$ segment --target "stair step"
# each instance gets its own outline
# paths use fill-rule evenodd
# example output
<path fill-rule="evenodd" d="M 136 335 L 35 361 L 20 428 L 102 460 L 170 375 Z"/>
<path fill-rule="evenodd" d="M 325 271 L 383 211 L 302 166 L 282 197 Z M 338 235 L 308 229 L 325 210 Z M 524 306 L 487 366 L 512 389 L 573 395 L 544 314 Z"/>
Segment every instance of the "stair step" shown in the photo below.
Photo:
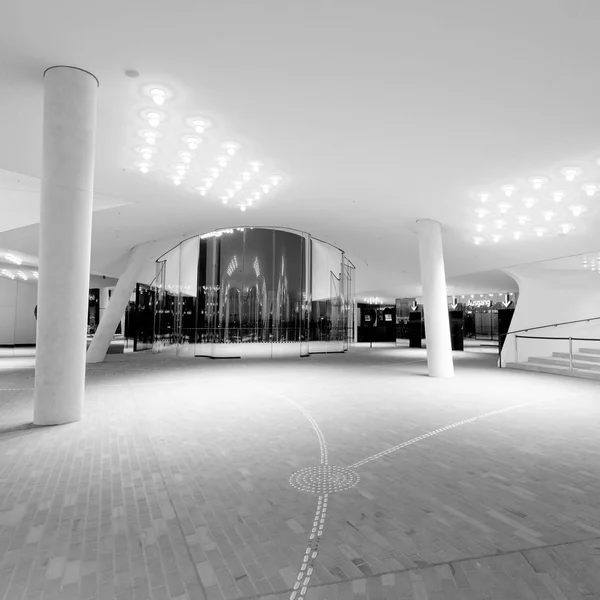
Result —
<path fill-rule="evenodd" d="M 568 354 L 566 359 L 546 357 L 531 357 L 528 359 L 528 363 L 538 364 L 569 368 Z M 600 363 L 586 362 L 577 361 L 573 360 L 573 368 L 581 370 L 596 371 L 600 372 Z"/>
<path fill-rule="evenodd" d="M 587 354 L 600 355 L 600 348 L 580 348 L 579 351 L 581 353 Z"/>
<path fill-rule="evenodd" d="M 579 370 L 571 370 L 567 367 L 555 366 L 530 363 L 507 363 L 505 367 L 512 369 L 546 374 L 550 374 L 566 376 L 577 378 L 600 380 L 600 372 Z"/>
<path fill-rule="evenodd" d="M 586 362 L 600 363 L 600 354 L 597 355 L 578 352 L 573 354 L 573 359 Z M 551 356 L 558 358 L 565 358 L 568 360 L 569 356 L 568 352 L 553 352 Z"/>

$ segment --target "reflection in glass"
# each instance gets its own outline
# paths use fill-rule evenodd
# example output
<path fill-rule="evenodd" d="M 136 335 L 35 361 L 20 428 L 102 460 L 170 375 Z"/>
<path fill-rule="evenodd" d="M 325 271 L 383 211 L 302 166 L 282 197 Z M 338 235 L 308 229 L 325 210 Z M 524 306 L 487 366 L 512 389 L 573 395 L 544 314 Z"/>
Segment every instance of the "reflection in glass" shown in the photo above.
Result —
<path fill-rule="evenodd" d="M 340 352 L 348 349 L 353 330 L 348 318 L 353 312 L 352 264 L 345 257 L 342 251 L 301 232 L 271 228 L 246 227 L 220 230 L 189 239 L 157 260 L 157 339 L 164 345 L 175 342 L 181 355 L 238 356 L 252 354 L 256 356 L 303 355 L 315 352 Z"/>

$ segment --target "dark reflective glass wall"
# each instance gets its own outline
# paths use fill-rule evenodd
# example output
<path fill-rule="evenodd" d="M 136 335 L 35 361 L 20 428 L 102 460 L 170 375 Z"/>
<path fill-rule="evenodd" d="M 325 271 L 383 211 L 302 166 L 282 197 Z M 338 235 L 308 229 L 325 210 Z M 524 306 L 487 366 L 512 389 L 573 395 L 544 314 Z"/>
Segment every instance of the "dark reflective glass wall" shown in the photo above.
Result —
<path fill-rule="evenodd" d="M 219 236 L 208 237 L 200 240 L 198 271 L 197 312 L 197 342 L 271 342 L 300 341 L 306 333 L 308 318 L 308 304 L 302 300 L 306 298 L 306 240 L 302 236 L 290 232 L 257 228 L 241 228 Z"/>
<path fill-rule="evenodd" d="M 220 230 L 188 239 L 159 259 L 155 284 L 157 295 L 156 350 L 176 343 L 178 354 L 190 356 L 297 356 L 317 352 L 340 352 L 346 350 L 353 334 L 354 296 L 352 280 L 353 266 L 340 250 L 301 232 L 271 228 L 248 227 Z"/>

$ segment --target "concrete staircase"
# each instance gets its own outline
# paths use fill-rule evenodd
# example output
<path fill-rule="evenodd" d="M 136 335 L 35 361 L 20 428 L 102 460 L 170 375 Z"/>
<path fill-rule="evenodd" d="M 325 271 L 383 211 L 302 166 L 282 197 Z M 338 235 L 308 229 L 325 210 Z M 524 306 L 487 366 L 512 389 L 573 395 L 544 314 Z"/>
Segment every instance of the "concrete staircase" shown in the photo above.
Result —
<path fill-rule="evenodd" d="M 600 380 L 600 348 L 581 348 L 573 353 L 573 370 L 569 369 L 569 354 L 565 352 L 553 352 L 551 357 L 530 357 L 527 362 L 517 363 L 506 363 L 507 368 L 536 372 L 569 376 L 573 377 Z"/>

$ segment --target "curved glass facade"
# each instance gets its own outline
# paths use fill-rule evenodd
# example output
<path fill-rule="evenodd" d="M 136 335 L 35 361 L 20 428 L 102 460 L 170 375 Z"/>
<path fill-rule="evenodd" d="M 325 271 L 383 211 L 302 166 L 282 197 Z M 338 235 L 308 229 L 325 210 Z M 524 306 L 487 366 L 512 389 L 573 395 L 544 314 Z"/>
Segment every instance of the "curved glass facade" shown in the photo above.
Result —
<path fill-rule="evenodd" d="M 245 227 L 218 230 L 188 239 L 158 259 L 155 286 L 157 299 L 155 333 L 157 350 L 168 345 L 176 345 L 178 355 L 190 356 L 229 357 L 256 356 L 268 357 L 285 356 L 305 356 L 313 353 L 346 351 L 353 334 L 354 319 L 353 266 L 340 249 L 316 239 L 305 233 L 282 228 Z"/>

